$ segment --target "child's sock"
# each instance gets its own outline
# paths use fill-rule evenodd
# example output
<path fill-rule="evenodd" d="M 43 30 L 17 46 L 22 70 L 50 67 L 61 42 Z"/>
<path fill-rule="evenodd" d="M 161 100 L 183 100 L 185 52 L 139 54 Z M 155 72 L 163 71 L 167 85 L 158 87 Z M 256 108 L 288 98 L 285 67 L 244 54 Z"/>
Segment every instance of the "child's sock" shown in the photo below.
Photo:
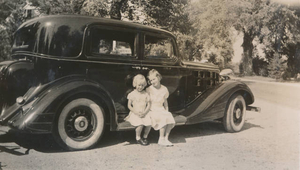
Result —
<path fill-rule="evenodd" d="M 161 142 L 165 140 L 165 138 L 163 137 L 159 137 L 159 141 L 161 141 Z"/>
<path fill-rule="evenodd" d="M 164 145 L 165 141 L 164 142 L 165 138 L 163 137 L 159 137 L 158 144 L 160 145 Z"/>
<path fill-rule="evenodd" d="M 142 138 L 140 136 L 136 136 L 136 140 L 140 140 Z"/>

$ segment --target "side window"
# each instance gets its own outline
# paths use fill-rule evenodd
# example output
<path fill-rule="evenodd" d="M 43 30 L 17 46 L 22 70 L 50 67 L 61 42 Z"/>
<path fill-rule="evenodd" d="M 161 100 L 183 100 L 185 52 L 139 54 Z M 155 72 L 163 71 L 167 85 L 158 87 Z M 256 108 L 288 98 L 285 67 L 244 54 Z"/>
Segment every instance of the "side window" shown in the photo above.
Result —
<path fill-rule="evenodd" d="M 146 60 L 153 60 L 170 61 L 174 61 L 176 58 L 174 54 L 174 49 L 173 45 L 172 40 L 171 38 L 160 37 L 156 36 L 146 35 L 145 38 L 145 45 L 144 56 Z"/>
<path fill-rule="evenodd" d="M 90 47 L 89 54 L 93 56 L 93 57 L 120 58 L 126 58 L 126 57 L 130 58 L 134 56 L 135 56 L 134 44 L 135 38 L 135 34 L 131 32 L 121 31 L 102 29 L 104 28 L 93 27 L 95 28 L 91 28 L 90 33 Z"/>

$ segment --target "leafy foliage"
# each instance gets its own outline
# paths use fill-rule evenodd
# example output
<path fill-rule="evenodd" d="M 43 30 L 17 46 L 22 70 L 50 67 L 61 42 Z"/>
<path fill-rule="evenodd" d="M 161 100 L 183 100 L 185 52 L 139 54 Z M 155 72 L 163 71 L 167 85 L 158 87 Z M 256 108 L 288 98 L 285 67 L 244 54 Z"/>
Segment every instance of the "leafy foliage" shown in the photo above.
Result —
<path fill-rule="evenodd" d="M 2 0 L 0 3 L 1 12 L 0 13 L 0 40 L 1 38 L 0 45 L 0 61 L 5 60 L 10 58 L 13 34 L 20 24 L 25 21 L 25 17 L 23 16 L 23 12 L 22 8 L 27 4 L 24 1 L 20 0 Z"/>
<path fill-rule="evenodd" d="M 194 60 L 198 61 L 204 59 L 216 64 L 223 68 L 228 67 L 234 54 L 233 47 L 233 31 L 238 31 L 243 37 L 243 42 L 242 46 L 243 50 L 242 59 L 240 66 L 240 72 L 247 75 L 256 74 L 277 77 L 281 71 L 289 72 L 292 77 L 300 73 L 300 22 L 299 18 L 300 14 L 300 7 L 290 7 L 276 3 L 270 0 L 213 0 L 209 1 L 205 0 L 199 0 L 195 1 L 187 0 L 84 0 L 28 0 L 27 2 L 22 0 L 0 0 L 0 37 L 2 41 L 0 43 L 0 60 L 9 59 L 13 33 L 21 23 L 28 19 L 24 15 L 24 7 L 28 2 L 39 10 L 43 15 L 58 14 L 76 14 L 103 17 L 129 21 L 166 29 L 174 33 L 177 38 L 179 49 L 184 60 Z M 264 56 L 259 56 L 261 54 L 257 52 L 255 41 L 264 45 L 263 49 Z M 268 65 L 268 73 L 266 73 L 266 65 Z"/>
<path fill-rule="evenodd" d="M 253 71 L 255 75 L 264 76 L 266 76 L 264 77 L 268 76 L 268 62 L 263 58 L 258 57 L 260 56 L 256 56 L 255 59 L 254 57 L 252 61 L 253 65 Z"/>
<path fill-rule="evenodd" d="M 268 17 L 270 13 L 273 9 L 271 5 L 270 6 L 270 1 L 262 0 L 242 0 L 238 2 L 233 0 L 227 0 L 227 7 L 230 11 L 229 16 L 231 20 L 232 25 L 235 29 L 243 34 L 243 44 L 242 42 L 243 51 L 242 60 L 240 66 L 240 70 L 243 70 L 243 74 L 248 75 L 252 75 L 253 72 L 252 67 L 252 60 L 255 55 L 253 41 L 256 37 L 261 35 L 261 31 L 265 24 L 268 23 L 270 18 Z"/>
<path fill-rule="evenodd" d="M 7 31 L 4 27 L 0 27 L 0 39 L 1 37 L 0 46 L 0 61 L 3 60 L 9 59 L 8 58 L 9 55 L 10 57 L 10 48 L 11 50 L 10 42 L 10 38 Z"/>
<path fill-rule="evenodd" d="M 194 24 L 193 25 L 196 31 L 197 29 L 196 35 L 197 39 L 195 41 L 197 45 L 202 47 L 201 51 L 202 55 L 202 58 L 207 58 L 215 63 L 221 63 L 221 66 L 230 62 L 232 58 L 233 54 L 233 49 L 232 45 L 233 43 L 231 31 L 231 26 L 227 17 L 228 11 L 225 5 L 223 0 L 216 0 L 208 1 L 204 0 L 200 0 L 192 3 L 190 11 L 191 20 Z"/>
<path fill-rule="evenodd" d="M 300 69 L 296 69 L 299 67 L 298 59 L 300 56 L 297 56 L 297 49 L 300 48 L 296 45 L 300 43 L 299 34 L 299 18 L 295 15 L 294 11 L 290 9 L 286 6 L 277 4 L 272 4 L 274 7 L 272 13 L 269 17 L 269 21 L 263 29 L 263 33 L 260 38 L 261 38 L 261 42 L 265 45 L 264 51 L 266 55 L 266 57 L 270 64 L 274 66 L 274 60 L 278 60 L 278 54 L 282 58 L 283 56 L 287 58 L 286 62 L 288 67 L 285 71 L 291 76 L 295 75 L 299 73 Z M 271 76 L 277 76 L 272 74 L 273 72 L 271 71 Z"/>
<path fill-rule="evenodd" d="M 285 63 L 278 53 L 276 53 L 272 59 L 271 58 L 270 62 L 268 66 L 269 72 L 270 77 L 274 78 L 279 79 L 281 78 L 281 74 L 283 73 L 286 68 L 286 64 Z"/>

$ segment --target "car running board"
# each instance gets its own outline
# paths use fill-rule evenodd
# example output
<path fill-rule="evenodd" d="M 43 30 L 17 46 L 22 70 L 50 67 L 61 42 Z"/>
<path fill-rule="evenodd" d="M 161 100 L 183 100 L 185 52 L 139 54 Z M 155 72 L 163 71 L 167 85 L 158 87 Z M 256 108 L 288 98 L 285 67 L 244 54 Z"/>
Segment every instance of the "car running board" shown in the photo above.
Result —
<path fill-rule="evenodd" d="M 125 121 L 120 123 L 119 122 L 117 130 L 120 131 L 126 130 L 130 130 L 135 129 L 135 127 L 131 125 L 128 121 Z M 187 119 L 185 116 L 179 115 L 173 115 L 176 123 L 176 126 L 180 125 L 184 125 L 186 123 Z"/>

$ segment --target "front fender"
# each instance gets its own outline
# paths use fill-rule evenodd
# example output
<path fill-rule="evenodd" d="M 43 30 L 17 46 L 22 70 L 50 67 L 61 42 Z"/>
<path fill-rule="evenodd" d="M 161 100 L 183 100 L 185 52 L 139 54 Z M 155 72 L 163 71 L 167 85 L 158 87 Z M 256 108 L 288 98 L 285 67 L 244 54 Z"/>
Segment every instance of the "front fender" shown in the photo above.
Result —
<path fill-rule="evenodd" d="M 51 133 L 52 131 L 53 123 L 57 115 L 64 105 L 71 100 L 77 98 L 82 97 L 86 97 L 90 98 L 94 100 L 100 104 L 104 104 L 105 109 L 109 114 L 110 120 L 110 124 L 116 126 L 116 117 L 114 105 L 112 99 L 107 91 L 105 91 L 105 88 L 99 84 L 93 81 L 88 80 L 83 76 L 69 76 L 57 80 L 54 82 L 49 83 L 31 90 L 33 92 L 24 94 L 24 99 L 26 99 L 26 103 L 22 106 L 28 108 L 22 115 L 24 116 L 16 116 L 14 120 L 10 121 L 10 126 L 14 127 L 18 129 L 25 130 L 36 133 Z M 29 104 L 31 106 L 26 106 Z M 29 102 L 33 102 L 32 104 Z"/>
<path fill-rule="evenodd" d="M 193 124 L 203 122 L 205 121 L 218 119 L 223 117 L 225 112 L 227 103 L 229 99 L 232 95 L 236 93 L 240 93 L 244 98 L 246 102 L 247 105 L 251 104 L 254 102 L 254 98 L 253 94 L 250 89 L 247 85 L 241 82 L 233 81 L 226 81 L 216 86 L 209 89 L 200 96 L 191 104 L 190 104 L 184 112 L 183 115 L 186 115 L 187 119 L 186 125 L 187 124 Z"/>

